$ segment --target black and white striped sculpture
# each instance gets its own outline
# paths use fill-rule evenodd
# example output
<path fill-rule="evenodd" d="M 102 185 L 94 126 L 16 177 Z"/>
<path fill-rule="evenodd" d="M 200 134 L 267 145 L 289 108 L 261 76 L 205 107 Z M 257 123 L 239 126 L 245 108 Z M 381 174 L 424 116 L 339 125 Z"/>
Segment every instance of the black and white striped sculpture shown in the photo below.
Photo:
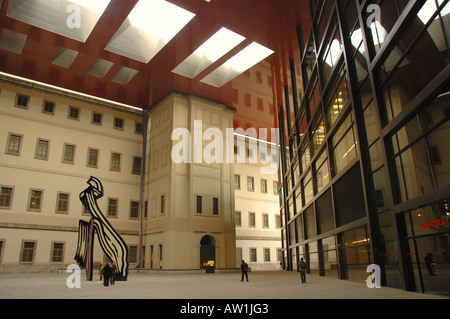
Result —
<path fill-rule="evenodd" d="M 99 179 L 91 176 L 88 182 L 89 186 L 79 194 L 80 200 L 91 215 L 90 221 L 86 221 L 80 220 L 79 225 L 77 253 L 76 251 L 75 259 L 81 267 L 86 268 L 87 280 L 92 282 L 93 270 L 93 253 L 94 233 L 97 233 L 101 248 L 107 257 L 116 265 L 115 276 L 115 280 L 119 281 L 127 279 L 128 271 L 128 250 L 125 242 L 120 235 L 116 232 L 112 226 L 102 213 L 97 204 L 97 200 L 103 196 L 103 187 Z"/>

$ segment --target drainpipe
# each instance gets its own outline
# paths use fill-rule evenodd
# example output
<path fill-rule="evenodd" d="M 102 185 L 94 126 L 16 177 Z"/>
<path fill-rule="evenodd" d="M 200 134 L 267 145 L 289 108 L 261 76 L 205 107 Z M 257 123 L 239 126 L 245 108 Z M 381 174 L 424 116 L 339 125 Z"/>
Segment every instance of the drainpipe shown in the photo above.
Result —
<path fill-rule="evenodd" d="M 143 262 L 144 257 L 143 252 L 144 247 L 143 240 L 144 233 L 143 228 L 144 203 L 144 191 L 146 159 L 147 143 L 148 123 L 149 111 L 145 108 L 142 113 L 143 136 L 142 155 L 141 160 L 140 183 L 140 194 L 139 217 L 139 244 L 138 248 L 139 256 L 138 265 L 137 263 L 136 269 L 141 269 Z"/>

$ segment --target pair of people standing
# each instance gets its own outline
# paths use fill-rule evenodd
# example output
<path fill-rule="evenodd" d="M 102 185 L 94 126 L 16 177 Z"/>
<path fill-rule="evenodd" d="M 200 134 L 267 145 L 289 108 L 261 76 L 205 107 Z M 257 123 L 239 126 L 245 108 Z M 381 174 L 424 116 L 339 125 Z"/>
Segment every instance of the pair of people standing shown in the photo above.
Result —
<path fill-rule="evenodd" d="M 101 279 L 103 275 L 103 285 L 106 287 L 108 287 L 111 282 L 111 285 L 114 285 L 114 277 L 116 269 L 116 267 L 114 263 L 110 266 L 108 262 L 106 262 L 106 263 L 100 271 L 101 275 Z"/>

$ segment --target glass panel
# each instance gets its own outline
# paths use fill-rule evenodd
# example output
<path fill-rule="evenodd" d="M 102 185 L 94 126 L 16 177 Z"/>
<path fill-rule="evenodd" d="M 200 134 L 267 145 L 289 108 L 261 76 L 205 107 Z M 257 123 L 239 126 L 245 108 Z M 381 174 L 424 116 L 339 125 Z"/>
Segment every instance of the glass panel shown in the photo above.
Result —
<path fill-rule="evenodd" d="M 305 178 L 304 181 L 304 191 L 305 205 L 306 205 L 313 199 L 314 195 L 313 185 L 311 177 L 311 172 L 309 172 Z"/>
<path fill-rule="evenodd" d="M 314 237 L 317 235 L 316 228 L 315 218 L 314 213 L 314 208 L 312 204 L 305 212 L 304 214 L 305 220 L 305 229 L 306 231 L 305 238 L 309 239 Z"/>
<path fill-rule="evenodd" d="M 297 217 L 295 221 L 297 229 L 298 238 L 298 242 L 301 243 L 305 238 L 303 228 L 303 215 L 301 215 Z"/>
<path fill-rule="evenodd" d="M 442 294 L 450 297 L 450 249 L 449 251 L 450 243 L 450 238 L 446 235 L 437 235 L 435 236 L 429 236 L 416 239 L 417 251 L 417 258 L 413 258 L 414 261 L 419 261 L 424 289 L 426 293 L 437 294 Z"/>
<path fill-rule="evenodd" d="M 346 133 L 345 131 L 346 127 L 345 122 L 339 129 L 336 134 L 333 138 L 333 142 L 334 148 L 333 152 L 335 164 L 335 172 L 336 174 L 343 170 L 344 167 L 357 155 L 356 144 L 353 129 L 353 125 Z M 340 141 L 339 139 L 342 134 L 345 134 Z M 351 120 L 350 117 L 345 121 Z"/>
<path fill-rule="evenodd" d="M 450 198 L 447 199 L 436 204 L 424 207 L 411 211 L 411 217 L 413 232 L 415 236 L 419 235 L 432 234 L 439 232 L 450 231 L 450 210 L 449 206 Z"/>
<path fill-rule="evenodd" d="M 337 226 L 341 226 L 364 217 L 366 216 L 364 195 L 363 190 L 359 163 L 349 170 L 341 179 L 336 182 L 335 187 L 333 186 L 334 194 L 336 222 Z"/>
<path fill-rule="evenodd" d="M 332 205 L 331 190 L 326 191 L 316 202 L 316 211 L 318 227 L 318 233 L 321 234 L 334 229 L 334 221 L 333 210 Z"/>
<path fill-rule="evenodd" d="M 336 82 L 336 83 L 332 90 L 326 106 L 326 112 L 327 128 L 330 129 L 338 117 L 341 113 L 348 100 L 348 94 L 347 85 L 345 77 L 345 73 L 344 69 L 340 72 L 340 76 Z"/>

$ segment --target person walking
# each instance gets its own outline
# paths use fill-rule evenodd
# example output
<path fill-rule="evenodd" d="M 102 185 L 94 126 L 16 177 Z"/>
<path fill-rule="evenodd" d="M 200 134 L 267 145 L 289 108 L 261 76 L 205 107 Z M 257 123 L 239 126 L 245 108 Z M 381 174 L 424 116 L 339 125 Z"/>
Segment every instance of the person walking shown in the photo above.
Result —
<path fill-rule="evenodd" d="M 243 260 L 242 259 L 241 266 L 241 273 L 242 271 L 241 283 L 244 279 L 244 275 L 246 277 L 247 283 L 248 281 L 248 264 Z"/>
<path fill-rule="evenodd" d="M 302 283 L 306 283 L 306 270 L 307 266 L 305 261 L 304 261 L 302 257 L 298 265 L 298 270 L 300 273 Z"/>
<path fill-rule="evenodd" d="M 107 287 L 109 286 L 109 281 L 111 277 L 111 268 L 108 262 L 106 262 L 105 266 L 103 268 L 104 286 Z"/>

